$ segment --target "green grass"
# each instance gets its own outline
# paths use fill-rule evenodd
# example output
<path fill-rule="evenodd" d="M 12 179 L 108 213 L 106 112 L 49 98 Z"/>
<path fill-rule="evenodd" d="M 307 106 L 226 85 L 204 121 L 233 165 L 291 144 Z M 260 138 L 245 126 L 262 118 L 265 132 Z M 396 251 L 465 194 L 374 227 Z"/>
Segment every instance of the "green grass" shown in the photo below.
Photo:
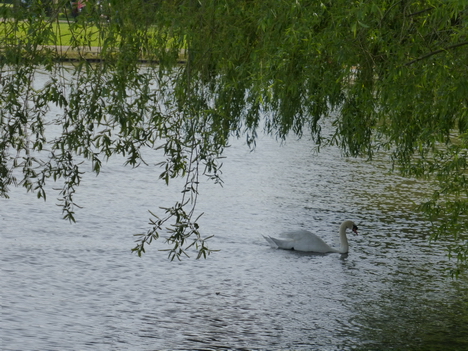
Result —
<path fill-rule="evenodd" d="M 7 44 L 13 44 L 28 43 L 31 39 L 36 43 L 43 45 L 64 46 L 100 46 L 99 31 L 96 26 L 89 26 L 85 27 L 74 24 L 70 24 L 64 21 L 51 23 L 45 21 L 32 24 L 25 22 L 2 21 L 0 24 L 0 43 Z"/>
<path fill-rule="evenodd" d="M 57 51 L 62 58 L 74 59 L 84 57 L 90 59 L 96 59 L 101 55 L 94 50 L 86 50 L 86 48 L 100 48 L 104 46 L 104 41 L 109 33 L 104 25 L 100 30 L 96 25 L 89 25 L 85 26 L 79 23 L 72 22 L 70 23 L 65 20 L 51 22 L 45 21 L 10 21 L 0 21 L 0 49 L 13 46 L 22 47 L 37 47 L 37 45 L 56 47 L 67 46 L 83 48 L 86 53 L 79 53 L 75 51 L 57 49 Z M 158 47 L 156 35 L 152 35 L 150 27 L 149 32 L 141 35 L 149 39 L 146 43 L 151 47 Z M 120 44 L 120 35 L 112 35 L 106 45 L 107 47 L 112 46 L 118 47 Z M 141 54 L 143 59 L 155 59 L 142 48 Z M 163 43 L 167 47 L 171 47 L 172 38 Z M 184 61 L 185 57 L 182 53 L 180 59 Z M 155 28 L 153 34 L 157 34 Z"/>

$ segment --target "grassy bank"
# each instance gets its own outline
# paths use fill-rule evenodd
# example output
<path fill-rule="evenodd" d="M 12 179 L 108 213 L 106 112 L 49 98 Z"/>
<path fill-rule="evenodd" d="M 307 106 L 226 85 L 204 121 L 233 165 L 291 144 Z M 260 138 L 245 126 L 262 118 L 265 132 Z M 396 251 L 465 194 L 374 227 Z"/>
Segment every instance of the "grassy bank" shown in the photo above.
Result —
<path fill-rule="evenodd" d="M 38 42 L 42 45 L 65 46 L 80 46 L 97 47 L 101 45 L 99 29 L 95 26 L 83 26 L 73 23 L 69 23 L 65 21 L 57 21 L 53 22 L 39 21 L 32 22 L 3 20 L 0 24 L 0 41 L 4 44 L 15 45 L 28 43 L 31 34 L 34 33 L 34 41 Z"/>
<path fill-rule="evenodd" d="M 114 52 L 122 45 L 120 36 L 116 35 L 109 37 L 109 33 L 105 25 L 99 28 L 95 25 L 83 25 L 78 22 L 70 22 L 62 20 L 57 20 L 52 22 L 44 21 L 18 21 L 4 20 L 0 22 L 0 46 L 2 51 L 8 50 L 8 48 L 16 48 L 21 47 L 28 51 L 33 47 L 49 53 L 53 53 L 57 59 L 74 60 L 80 59 L 95 60 L 103 59 L 100 49 L 105 48 L 106 52 Z M 136 49 L 136 55 L 143 61 L 157 61 L 152 55 L 145 53 L 140 49 Z M 158 47 L 156 43 L 147 42 L 148 47 Z M 185 60 L 185 56 L 182 51 L 179 57 L 180 62 Z M 139 44 L 135 43 L 136 48 L 140 48 Z M 167 44 L 170 45 L 170 39 Z"/>

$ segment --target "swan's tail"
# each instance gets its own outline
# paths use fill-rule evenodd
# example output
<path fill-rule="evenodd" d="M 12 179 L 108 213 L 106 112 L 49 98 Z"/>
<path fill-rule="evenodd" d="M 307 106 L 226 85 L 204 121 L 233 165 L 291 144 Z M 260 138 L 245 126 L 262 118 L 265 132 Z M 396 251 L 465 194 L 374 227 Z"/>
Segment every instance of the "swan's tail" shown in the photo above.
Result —
<path fill-rule="evenodd" d="M 273 238 L 265 236 L 264 234 L 263 236 L 268 243 L 269 243 L 271 247 L 276 249 L 279 248 L 278 246 L 273 239 Z"/>

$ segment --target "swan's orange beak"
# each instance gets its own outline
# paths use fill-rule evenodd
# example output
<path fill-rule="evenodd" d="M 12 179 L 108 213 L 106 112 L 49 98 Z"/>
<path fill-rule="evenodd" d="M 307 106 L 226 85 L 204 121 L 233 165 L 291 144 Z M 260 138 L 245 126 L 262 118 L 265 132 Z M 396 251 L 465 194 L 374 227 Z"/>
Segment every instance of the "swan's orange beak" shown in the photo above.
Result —
<path fill-rule="evenodd" d="M 352 231 L 357 235 L 358 235 L 358 227 L 355 225 L 353 225 Z"/>

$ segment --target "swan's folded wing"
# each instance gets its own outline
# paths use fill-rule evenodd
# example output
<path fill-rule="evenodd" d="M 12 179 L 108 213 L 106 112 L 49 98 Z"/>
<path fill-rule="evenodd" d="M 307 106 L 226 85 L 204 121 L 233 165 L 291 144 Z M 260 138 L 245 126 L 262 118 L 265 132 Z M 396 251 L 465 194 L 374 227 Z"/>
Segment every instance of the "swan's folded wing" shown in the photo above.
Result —
<path fill-rule="evenodd" d="M 270 237 L 265 237 L 265 238 L 273 247 L 283 249 L 288 249 L 286 250 L 293 249 L 294 247 L 294 241 L 288 240 L 282 240 Z"/>
<path fill-rule="evenodd" d="M 273 248 L 276 248 L 290 250 L 292 249 L 297 251 L 312 252 L 322 253 L 333 252 L 337 252 L 339 251 L 331 247 L 327 244 L 320 238 L 314 234 L 308 231 L 304 230 L 297 230 L 290 232 L 282 233 L 281 236 L 286 239 L 279 239 L 270 237 L 263 236 Z"/>
<path fill-rule="evenodd" d="M 298 251 L 313 252 L 323 253 L 330 252 L 336 252 L 336 250 L 331 247 L 327 244 L 318 236 L 306 230 L 297 230 L 289 232 L 283 233 L 282 232 L 281 236 L 287 238 L 286 240 L 281 240 L 282 247 L 277 244 L 280 248 L 293 249 Z M 275 243 L 279 240 L 275 239 Z"/>
<path fill-rule="evenodd" d="M 297 241 L 302 240 L 311 236 L 314 236 L 314 234 L 309 231 L 301 229 L 297 229 L 299 230 L 296 230 L 285 232 L 279 234 L 281 237 L 286 238 L 290 240 L 294 240 Z"/>

